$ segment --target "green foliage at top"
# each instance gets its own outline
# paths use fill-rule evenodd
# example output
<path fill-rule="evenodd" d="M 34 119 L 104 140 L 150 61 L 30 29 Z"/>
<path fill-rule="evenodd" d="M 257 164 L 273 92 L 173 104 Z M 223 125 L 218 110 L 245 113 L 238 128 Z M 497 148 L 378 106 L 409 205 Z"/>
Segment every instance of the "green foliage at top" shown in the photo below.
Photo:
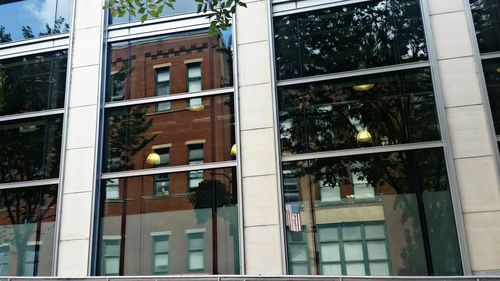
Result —
<path fill-rule="evenodd" d="M 128 14 L 135 17 L 135 16 L 142 15 L 140 19 L 143 23 L 150 16 L 156 18 L 160 16 L 165 8 L 170 9 L 175 9 L 176 0 L 107 0 L 104 6 L 105 9 L 110 9 L 111 13 L 113 17 L 122 17 Z M 240 0 L 180 0 L 183 1 L 195 1 L 197 4 L 197 13 L 206 13 L 211 20 L 209 31 L 209 35 L 214 35 L 219 34 L 220 30 L 225 30 L 228 26 L 238 6 L 246 7 L 246 4 Z"/>

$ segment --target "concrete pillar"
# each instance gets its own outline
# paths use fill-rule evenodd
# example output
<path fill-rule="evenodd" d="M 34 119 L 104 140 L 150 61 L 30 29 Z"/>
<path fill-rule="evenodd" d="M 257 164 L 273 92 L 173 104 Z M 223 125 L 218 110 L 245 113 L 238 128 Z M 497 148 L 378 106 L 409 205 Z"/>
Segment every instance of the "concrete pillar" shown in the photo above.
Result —
<path fill-rule="evenodd" d="M 261 0 L 246 1 L 248 8 L 238 8 L 236 29 L 237 35 L 238 69 L 240 104 L 239 104 L 241 127 L 241 145 L 244 219 L 243 223 L 245 238 L 244 242 L 246 267 L 246 274 L 282 274 L 282 247 L 278 199 L 277 168 L 275 137 L 272 96 L 270 56 L 268 29 L 268 2 Z"/>
<path fill-rule="evenodd" d="M 479 70 L 476 64 L 470 34 L 470 27 L 467 22 L 465 0 L 428 0 L 432 29 L 438 60 L 439 74 L 441 79 L 446 113 L 460 194 L 472 271 L 477 274 L 500 271 L 500 224 L 493 222 L 500 222 L 500 189 L 495 152 L 497 144 L 493 142 L 485 110 L 489 105 L 482 100 L 478 74 Z"/>
<path fill-rule="evenodd" d="M 100 59 L 102 40 L 102 28 L 103 4 L 101 0 L 76 0 L 76 13 L 73 24 L 73 33 L 70 66 L 71 70 L 70 87 L 68 128 L 65 151 L 66 157 L 64 165 L 62 207 L 62 212 L 59 244 L 57 276 L 72 277 L 78 277 L 87 276 L 89 260 L 90 239 L 91 235 L 92 193 L 95 187 L 94 170 L 95 156 L 97 147 L 96 138 L 98 131 L 98 108 L 100 92 L 98 83 L 99 79 Z"/>

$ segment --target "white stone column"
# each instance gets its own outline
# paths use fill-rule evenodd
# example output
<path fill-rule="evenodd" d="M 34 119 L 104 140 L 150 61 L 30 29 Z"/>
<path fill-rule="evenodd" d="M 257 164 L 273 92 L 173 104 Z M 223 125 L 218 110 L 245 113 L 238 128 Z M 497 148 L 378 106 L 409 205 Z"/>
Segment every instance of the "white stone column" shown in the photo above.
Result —
<path fill-rule="evenodd" d="M 485 110 L 489 105 L 482 100 L 478 74 L 479 70 L 474 59 L 471 38 L 466 14 L 464 10 L 464 0 L 428 0 L 431 19 L 432 30 L 437 53 L 439 73 L 441 79 L 446 113 L 460 194 L 472 271 L 477 274 L 492 272 L 500 272 L 500 221 L 500 190 L 495 152 L 496 149 L 486 117 Z"/>
<path fill-rule="evenodd" d="M 66 157 L 63 172 L 63 181 L 62 212 L 59 244 L 57 276 L 72 277 L 78 277 L 87 276 L 89 261 L 92 214 L 92 193 L 95 186 L 95 156 L 97 147 L 96 138 L 98 131 L 98 107 L 100 92 L 99 85 L 99 72 L 101 59 L 103 4 L 101 0 L 76 0 L 76 12 L 73 24 L 73 31 L 70 67 L 71 69 L 70 83 L 68 128 L 65 148 Z"/>
<path fill-rule="evenodd" d="M 282 274 L 282 243 L 280 233 L 278 196 L 276 150 L 273 110 L 269 40 L 268 34 L 268 2 L 261 0 L 246 1 L 248 8 L 238 8 L 236 29 L 237 43 L 239 87 L 240 102 L 239 106 L 240 114 L 242 175 L 243 181 L 244 239 L 246 274 Z"/>

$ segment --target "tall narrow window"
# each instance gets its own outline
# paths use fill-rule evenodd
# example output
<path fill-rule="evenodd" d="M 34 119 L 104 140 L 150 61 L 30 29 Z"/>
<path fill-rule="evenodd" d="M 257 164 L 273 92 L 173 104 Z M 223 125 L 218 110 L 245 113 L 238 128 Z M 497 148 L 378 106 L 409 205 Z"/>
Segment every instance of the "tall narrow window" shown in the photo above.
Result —
<path fill-rule="evenodd" d="M 9 254 L 10 248 L 9 244 L 2 244 L 4 245 L 0 245 L 0 276 L 8 276 L 9 274 Z"/>
<path fill-rule="evenodd" d="M 106 195 L 106 200 L 115 200 L 119 199 L 120 194 L 119 191 L 119 179 L 109 179 L 107 180 L 106 181 L 106 190 L 105 197 Z"/>
<path fill-rule="evenodd" d="M 153 259 L 152 266 L 153 264 L 152 273 L 155 275 L 168 274 L 169 256 L 169 252 L 170 246 L 169 235 L 152 235 L 153 243 L 153 250 L 152 248 Z"/>
<path fill-rule="evenodd" d="M 204 144 L 190 144 L 192 145 L 188 145 L 188 163 L 191 165 L 196 164 L 200 164 L 204 162 Z M 189 174 L 189 189 L 191 190 L 197 187 L 203 180 L 203 170 L 198 170 L 194 171 L 190 171 Z"/>
<path fill-rule="evenodd" d="M 202 90 L 202 80 L 201 63 L 191 63 L 186 65 L 187 69 L 187 92 L 197 92 Z M 189 101 L 189 107 L 203 104 L 202 103 L 202 98 L 201 97 L 197 98 L 191 98 Z"/>
<path fill-rule="evenodd" d="M 188 271 L 193 272 L 199 272 L 204 270 L 204 232 L 198 232 L 194 233 L 187 233 L 188 241 Z"/>
<path fill-rule="evenodd" d="M 156 69 L 156 73 L 155 94 L 157 96 L 166 96 L 170 95 L 170 68 L 167 67 L 165 68 Z M 156 105 L 156 111 L 160 112 L 162 111 L 166 111 L 171 109 L 171 105 L 170 102 L 161 102 Z"/>
<path fill-rule="evenodd" d="M 304 275 L 309 274 L 308 262 L 308 258 L 307 249 L 308 251 L 306 240 L 304 237 L 305 233 L 304 231 L 300 231 L 296 232 L 288 232 L 288 240 L 290 241 L 289 252 L 290 257 L 289 262 L 289 267 L 292 274 L 299 275 Z"/>
<path fill-rule="evenodd" d="M 120 259 L 119 261 L 120 253 L 120 238 L 112 239 L 103 239 L 103 245 L 102 272 L 105 275 L 111 276 L 115 275 L 119 275 L 119 269 Z"/>
<path fill-rule="evenodd" d="M 159 196 L 168 196 L 170 192 L 170 179 L 169 174 L 160 174 L 158 175 L 154 175 L 154 195 Z M 153 149 L 160 157 L 160 163 L 155 167 L 161 167 L 168 166 L 170 161 L 170 147 L 164 147 L 160 148 Z"/>
<path fill-rule="evenodd" d="M 111 73 L 110 94 L 110 100 L 113 101 L 123 100 L 125 95 L 125 79 L 127 75 L 127 68 L 123 66 L 120 70 L 113 73 Z"/>

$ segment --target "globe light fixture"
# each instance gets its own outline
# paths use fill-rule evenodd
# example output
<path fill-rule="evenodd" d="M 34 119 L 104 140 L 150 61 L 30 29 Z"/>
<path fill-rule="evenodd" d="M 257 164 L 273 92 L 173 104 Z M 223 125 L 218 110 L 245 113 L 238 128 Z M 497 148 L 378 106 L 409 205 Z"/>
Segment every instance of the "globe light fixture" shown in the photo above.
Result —
<path fill-rule="evenodd" d="M 160 164 L 160 155 L 153 151 L 154 152 L 149 153 L 148 157 L 147 155 L 146 163 L 150 165 L 156 165 Z"/>
<path fill-rule="evenodd" d="M 366 130 L 362 130 L 357 133 L 356 138 L 357 142 L 361 144 L 367 143 L 371 143 L 372 141 L 372 137 L 370 133 Z"/>
<path fill-rule="evenodd" d="M 200 111 L 204 110 L 205 108 L 203 104 L 194 104 L 196 105 L 191 105 L 188 109 L 188 110 L 197 112 Z"/>
<path fill-rule="evenodd" d="M 354 90 L 359 91 L 367 91 L 373 89 L 375 85 L 372 83 L 368 84 L 364 84 L 354 85 L 353 88 Z"/>
<path fill-rule="evenodd" d="M 237 154 L 237 147 L 235 143 L 231 148 L 231 156 L 236 156 Z"/>

